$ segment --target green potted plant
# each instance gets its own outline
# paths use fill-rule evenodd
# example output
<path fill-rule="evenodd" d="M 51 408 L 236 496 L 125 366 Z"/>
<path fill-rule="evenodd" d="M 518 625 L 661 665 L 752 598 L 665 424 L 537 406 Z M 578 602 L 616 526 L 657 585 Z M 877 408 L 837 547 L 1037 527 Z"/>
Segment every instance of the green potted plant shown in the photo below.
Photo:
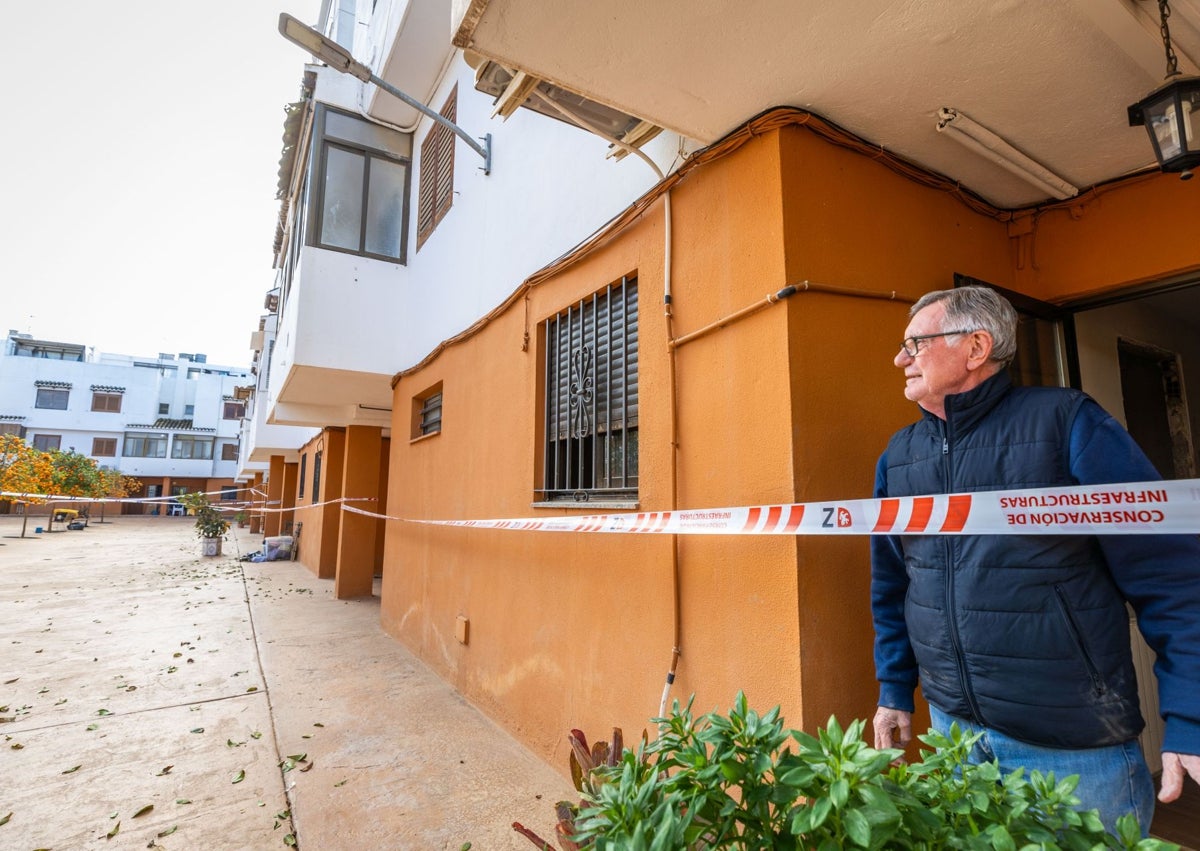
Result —
<path fill-rule="evenodd" d="M 205 493 L 191 493 L 179 496 L 179 501 L 185 505 L 195 517 L 195 527 L 197 536 L 202 540 L 202 556 L 221 556 L 221 543 L 230 526 L 230 522 L 222 514 L 209 500 Z"/>

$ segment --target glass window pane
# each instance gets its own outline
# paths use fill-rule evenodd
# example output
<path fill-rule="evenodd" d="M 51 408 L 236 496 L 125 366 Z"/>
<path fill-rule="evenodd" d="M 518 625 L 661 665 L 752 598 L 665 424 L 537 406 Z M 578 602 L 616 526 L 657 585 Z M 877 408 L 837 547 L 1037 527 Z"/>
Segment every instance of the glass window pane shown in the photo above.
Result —
<path fill-rule="evenodd" d="M 358 251 L 360 245 L 364 156 L 330 146 L 326 150 L 326 166 L 320 240 L 322 244 Z"/>
<path fill-rule="evenodd" d="M 37 450 L 43 452 L 48 452 L 61 449 L 61 435 L 35 435 L 33 439 L 33 447 Z"/>
<path fill-rule="evenodd" d="M 69 391 L 61 389 L 48 389 L 42 388 L 37 390 L 35 407 L 45 409 L 66 410 L 68 406 Z"/>
<path fill-rule="evenodd" d="M 405 194 L 406 167 L 401 164 L 373 157 L 370 162 L 366 241 L 365 250 L 370 253 L 396 258 L 400 258 Z"/>

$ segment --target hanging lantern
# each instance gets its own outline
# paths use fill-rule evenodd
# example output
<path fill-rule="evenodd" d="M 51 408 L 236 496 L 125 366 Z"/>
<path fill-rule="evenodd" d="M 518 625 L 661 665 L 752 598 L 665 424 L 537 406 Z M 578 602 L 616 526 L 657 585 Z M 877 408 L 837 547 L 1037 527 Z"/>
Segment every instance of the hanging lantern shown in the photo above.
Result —
<path fill-rule="evenodd" d="M 1166 82 L 1137 103 L 1128 107 L 1129 126 L 1145 126 L 1152 142 L 1156 157 L 1163 171 L 1180 173 L 1183 180 L 1192 177 L 1191 169 L 1200 164 L 1200 77 L 1180 75 L 1176 56 L 1171 44 L 1167 19 L 1170 14 L 1167 0 L 1159 0 L 1161 31 L 1167 58 Z"/>

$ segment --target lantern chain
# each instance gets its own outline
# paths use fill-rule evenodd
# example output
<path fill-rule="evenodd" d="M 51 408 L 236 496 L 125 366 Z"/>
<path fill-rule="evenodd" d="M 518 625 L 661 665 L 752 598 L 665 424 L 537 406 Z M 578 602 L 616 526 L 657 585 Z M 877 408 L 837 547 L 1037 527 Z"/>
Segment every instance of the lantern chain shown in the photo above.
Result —
<path fill-rule="evenodd" d="M 1166 79 L 1180 74 L 1177 57 L 1172 46 L 1168 22 L 1171 13 L 1169 7 L 1168 0 L 1158 0 L 1160 16 L 1160 33 L 1163 41 L 1167 63 Z"/>

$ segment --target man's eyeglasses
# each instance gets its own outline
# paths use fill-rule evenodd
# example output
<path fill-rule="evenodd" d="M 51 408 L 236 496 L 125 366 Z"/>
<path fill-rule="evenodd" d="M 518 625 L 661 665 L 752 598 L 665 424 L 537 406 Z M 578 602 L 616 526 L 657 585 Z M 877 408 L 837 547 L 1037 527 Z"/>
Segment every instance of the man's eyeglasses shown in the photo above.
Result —
<path fill-rule="evenodd" d="M 924 341 L 936 338 L 961 334 L 975 333 L 973 332 L 979 329 L 963 329 L 958 330 L 929 334 L 911 336 L 902 341 L 901 348 L 908 356 L 914 358 L 919 354 L 921 343 Z"/>

